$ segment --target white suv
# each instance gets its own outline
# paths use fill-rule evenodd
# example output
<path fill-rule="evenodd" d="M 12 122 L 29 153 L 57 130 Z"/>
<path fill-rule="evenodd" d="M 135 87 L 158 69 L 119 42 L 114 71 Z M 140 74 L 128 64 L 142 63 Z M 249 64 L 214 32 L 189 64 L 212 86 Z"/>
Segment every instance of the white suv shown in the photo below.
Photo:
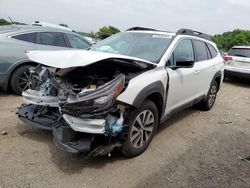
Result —
<path fill-rule="evenodd" d="M 233 77 L 246 78 L 250 79 L 250 46 L 234 46 L 234 48 L 233 46 L 225 57 L 224 55 L 225 65 L 225 77 Z"/>
<path fill-rule="evenodd" d="M 24 103 L 17 112 L 20 119 L 33 126 L 53 131 L 55 144 L 62 149 L 73 153 L 82 152 L 90 152 L 93 156 L 109 154 L 115 148 L 119 148 L 125 156 L 132 157 L 141 154 L 149 145 L 156 131 L 158 124 L 165 121 L 173 114 L 185 108 L 195 105 L 204 110 L 209 110 L 213 107 L 217 93 L 222 83 L 224 63 L 219 51 L 208 35 L 187 29 L 181 29 L 176 33 L 166 32 L 145 28 L 136 27 L 110 37 L 96 44 L 88 50 L 54 51 L 32 51 L 27 53 L 30 60 L 42 64 L 31 71 L 30 88 L 23 92 Z"/>

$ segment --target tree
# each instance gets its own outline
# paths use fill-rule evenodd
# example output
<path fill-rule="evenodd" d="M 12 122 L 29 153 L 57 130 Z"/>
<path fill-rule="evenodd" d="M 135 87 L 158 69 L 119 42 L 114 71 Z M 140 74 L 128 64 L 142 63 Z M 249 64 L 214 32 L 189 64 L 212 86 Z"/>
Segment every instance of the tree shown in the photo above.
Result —
<path fill-rule="evenodd" d="M 0 26 L 5 25 L 9 25 L 13 24 L 20 25 L 27 25 L 27 24 L 19 22 L 13 22 L 15 23 L 9 22 L 8 21 L 4 19 L 0 19 Z"/>
<path fill-rule="evenodd" d="M 108 37 L 121 31 L 117 28 L 113 26 L 105 26 L 101 28 L 100 28 L 98 32 L 97 33 L 98 38 L 103 39 Z"/>
<path fill-rule="evenodd" d="M 230 32 L 225 32 L 225 33 L 213 36 L 212 39 L 217 45 L 219 49 L 223 51 L 227 51 L 232 47 L 236 45 L 249 45 L 250 43 L 250 31 L 248 30 L 243 30 L 237 29 Z"/>
<path fill-rule="evenodd" d="M 0 26 L 3 25 L 9 25 L 12 24 L 4 19 L 0 19 Z"/>

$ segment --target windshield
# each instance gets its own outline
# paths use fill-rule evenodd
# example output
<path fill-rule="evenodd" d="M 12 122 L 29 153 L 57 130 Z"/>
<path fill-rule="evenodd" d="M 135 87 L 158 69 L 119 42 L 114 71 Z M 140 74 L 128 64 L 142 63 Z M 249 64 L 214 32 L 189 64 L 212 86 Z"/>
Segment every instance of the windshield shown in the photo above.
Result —
<path fill-rule="evenodd" d="M 100 42 L 93 46 L 90 50 L 119 54 L 136 57 L 139 58 L 156 63 L 158 63 L 164 53 L 168 47 L 170 43 L 172 37 L 170 35 L 164 34 L 159 34 L 130 32 L 126 32 L 124 33 L 120 33 L 112 36 Z"/>

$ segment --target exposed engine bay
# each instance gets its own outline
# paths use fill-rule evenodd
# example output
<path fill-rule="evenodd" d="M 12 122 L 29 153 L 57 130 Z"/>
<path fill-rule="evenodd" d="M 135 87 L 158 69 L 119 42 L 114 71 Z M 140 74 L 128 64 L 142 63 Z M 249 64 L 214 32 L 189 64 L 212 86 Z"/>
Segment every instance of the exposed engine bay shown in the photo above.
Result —
<path fill-rule="evenodd" d="M 43 129 L 52 130 L 54 136 L 54 140 L 57 146 L 62 149 L 73 153 L 84 152 L 90 152 L 94 155 L 105 155 L 110 153 L 115 147 L 119 147 L 122 141 L 126 136 L 126 125 L 129 120 L 128 116 L 133 108 L 132 106 L 118 102 L 116 99 L 126 88 L 130 80 L 136 76 L 152 68 L 153 67 L 147 65 L 122 59 L 107 59 L 82 67 L 74 67 L 62 69 L 49 67 L 40 65 L 30 71 L 30 88 L 22 93 L 24 102 L 18 110 L 17 113 L 20 119 L 30 125 Z"/>

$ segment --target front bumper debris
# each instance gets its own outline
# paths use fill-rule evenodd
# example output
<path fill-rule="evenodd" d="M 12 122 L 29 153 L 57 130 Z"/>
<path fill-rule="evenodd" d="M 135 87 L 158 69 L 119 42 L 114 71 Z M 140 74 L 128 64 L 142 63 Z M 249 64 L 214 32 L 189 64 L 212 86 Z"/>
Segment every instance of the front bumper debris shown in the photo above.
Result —
<path fill-rule="evenodd" d="M 73 130 L 80 132 L 90 133 L 95 134 L 103 134 L 105 133 L 105 129 L 106 121 L 105 119 L 84 119 L 75 117 L 65 114 L 62 115 L 63 118 Z"/>
<path fill-rule="evenodd" d="M 114 147 L 120 146 L 120 138 L 123 131 L 123 124 L 124 120 L 123 115 L 126 107 L 121 108 L 121 105 L 116 104 L 116 98 L 123 90 L 125 86 L 125 75 L 121 73 L 111 77 L 107 80 L 105 76 L 102 81 L 92 82 L 96 78 L 92 76 L 87 85 L 73 84 L 66 78 L 59 76 L 43 67 L 39 67 L 34 71 L 33 80 L 34 84 L 27 90 L 22 93 L 24 102 L 17 112 L 19 118 L 26 123 L 31 126 L 47 130 L 51 130 L 53 134 L 55 144 L 61 149 L 68 152 L 74 153 L 94 151 L 95 155 L 102 155 L 107 154 L 112 151 Z M 108 82 L 104 82 L 105 78 Z M 100 137 L 102 141 L 100 142 Z"/>
<path fill-rule="evenodd" d="M 54 110 L 47 108 L 43 108 L 39 106 L 35 105 L 25 105 L 21 107 L 20 107 L 17 112 L 18 116 L 22 121 L 31 126 L 47 130 L 52 130 L 52 128 L 53 122 L 57 120 L 60 116 L 59 111 L 58 114 L 54 108 Z"/>
<path fill-rule="evenodd" d="M 54 123 L 52 129 L 53 134 L 54 138 L 54 142 L 56 146 L 62 150 L 72 153 L 75 153 L 86 152 L 90 151 L 91 146 L 92 136 L 88 134 L 83 134 L 76 132 L 70 128 L 67 124 L 63 119 L 60 119 Z"/>

